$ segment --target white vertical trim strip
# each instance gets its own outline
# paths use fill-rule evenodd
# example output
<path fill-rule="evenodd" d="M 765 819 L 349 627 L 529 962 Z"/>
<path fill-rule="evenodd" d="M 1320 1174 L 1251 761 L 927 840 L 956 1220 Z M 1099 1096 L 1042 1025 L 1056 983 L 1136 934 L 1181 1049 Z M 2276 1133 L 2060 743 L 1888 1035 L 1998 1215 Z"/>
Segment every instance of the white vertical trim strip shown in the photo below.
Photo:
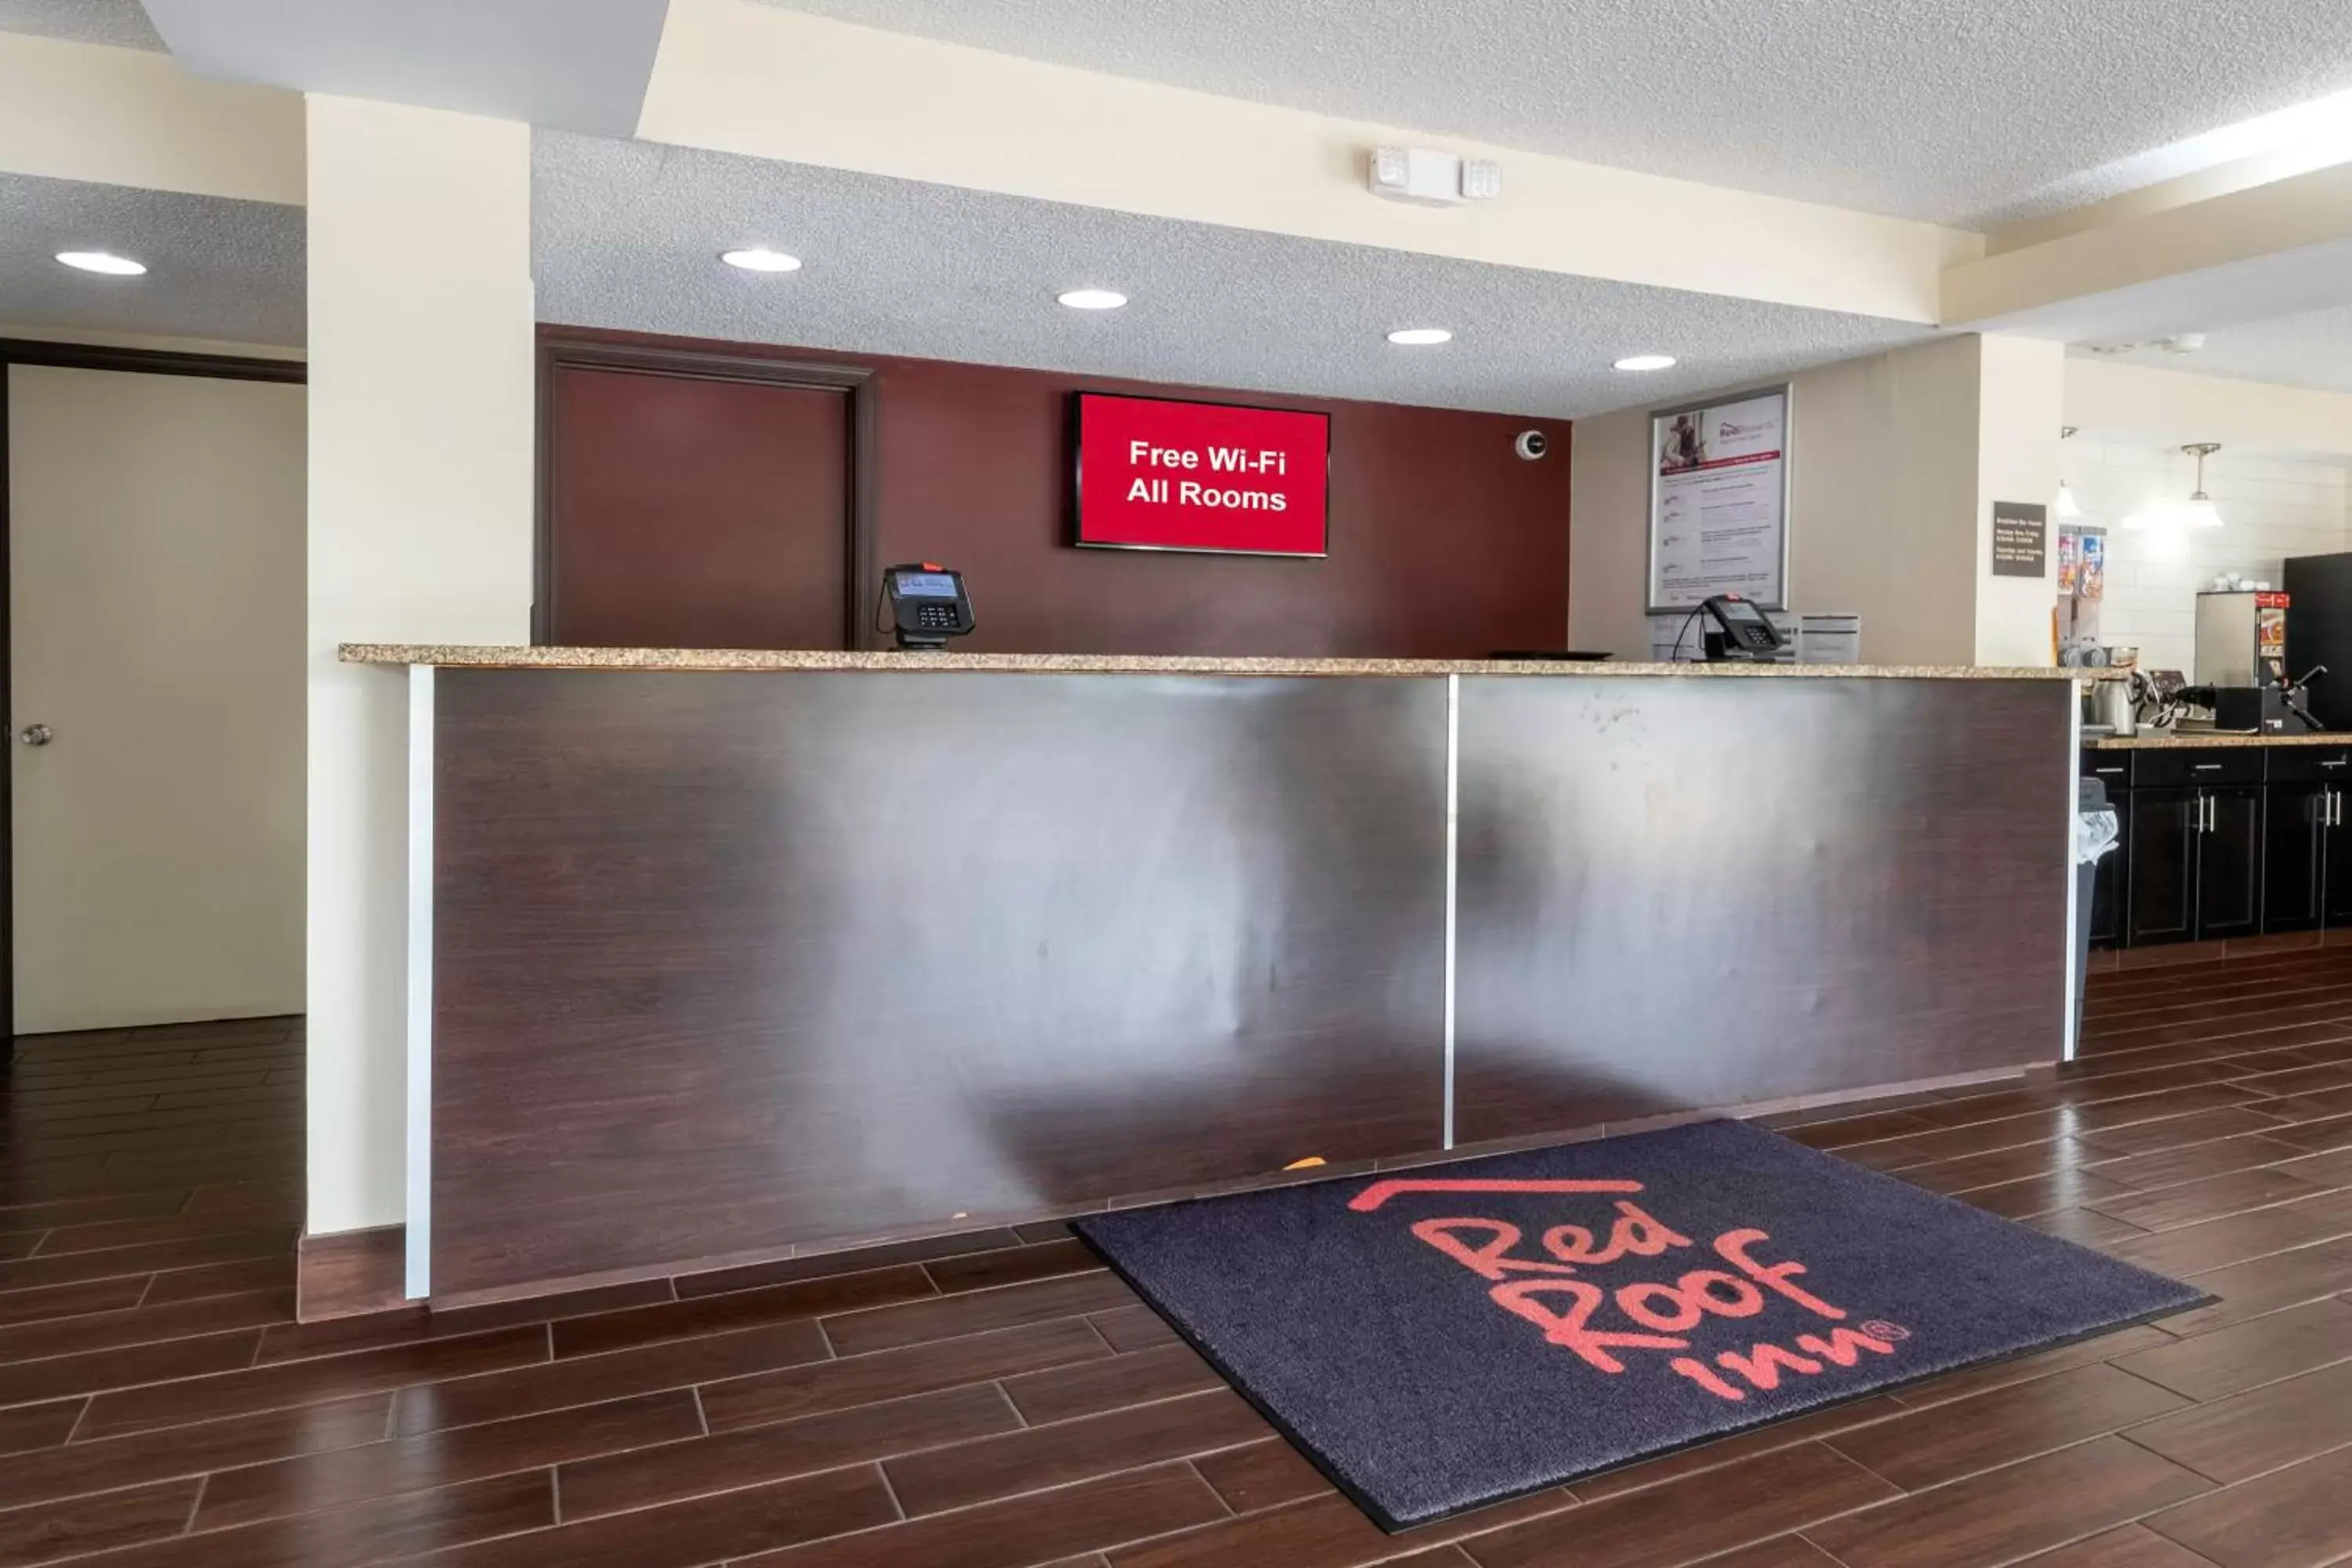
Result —
<path fill-rule="evenodd" d="M 1455 1143 L 1455 1027 L 1460 675 L 1447 675 L 1444 989 L 1443 1148 L 1451 1149 Z"/>
<path fill-rule="evenodd" d="M 2078 810 L 2082 715 L 2081 687 L 2069 683 L 2066 767 L 2065 902 L 2066 915 L 2063 1009 L 2063 1059 L 2071 1062 L 2076 1058 L 2078 1043 L 2075 1001 L 2080 958 L 2078 923 L 2085 913 L 2078 909 L 2079 872 L 2074 859 Z M 2108 852 L 2123 853 L 2121 845 Z"/>
<path fill-rule="evenodd" d="M 412 1300 L 427 1296 L 430 1288 L 431 1094 L 432 1071 L 435 667 L 414 664 L 409 670 L 407 856 L 405 1296 Z"/>

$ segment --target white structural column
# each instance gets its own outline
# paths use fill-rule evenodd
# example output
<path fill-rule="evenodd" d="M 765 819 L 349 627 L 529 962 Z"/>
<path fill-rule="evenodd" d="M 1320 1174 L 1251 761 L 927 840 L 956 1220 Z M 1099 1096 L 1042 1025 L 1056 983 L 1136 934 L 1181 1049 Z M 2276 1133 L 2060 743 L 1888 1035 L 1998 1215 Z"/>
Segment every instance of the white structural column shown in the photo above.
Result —
<path fill-rule="evenodd" d="M 1990 333 L 1981 339 L 1979 358 L 1975 566 L 1975 663 L 1995 665 L 2046 665 L 2053 660 L 2052 634 L 2057 564 L 2056 518 L 2046 516 L 2044 570 L 2040 577 L 1995 576 L 1991 570 L 1992 512 L 1995 502 L 2052 503 L 2061 478 L 2061 428 L 2065 417 L 2066 356 L 2063 342 Z"/>
<path fill-rule="evenodd" d="M 530 132 L 521 124 L 313 94 L 307 102 L 309 222 L 309 510 L 308 1225 L 314 1235 L 394 1224 L 404 1219 L 408 915 L 408 689 L 398 669 L 340 665 L 335 647 L 341 641 L 527 643 L 532 560 L 533 309 L 530 267 Z"/>

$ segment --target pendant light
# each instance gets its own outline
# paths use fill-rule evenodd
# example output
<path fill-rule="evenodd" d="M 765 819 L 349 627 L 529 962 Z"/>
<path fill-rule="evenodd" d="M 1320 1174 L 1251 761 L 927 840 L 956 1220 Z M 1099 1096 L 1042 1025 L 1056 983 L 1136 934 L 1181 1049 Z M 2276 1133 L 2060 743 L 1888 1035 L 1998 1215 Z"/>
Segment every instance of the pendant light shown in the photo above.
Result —
<path fill-rule="evenodd" d="M 2196 459 L 2196 484 L 2190 498 L 2182 507 L 2179 516 L 2180 525 L 2191 529 L 2211 529 L 2222 526 L 2222 519 L 2204 489 L 2203 464 L 2206 458 L 2221 448 L 2219 443 L 2203 442 L 2186 445 L 2180 449 Z"/>
<path fill-rule="evenodd" d="M 2215 529 L 2222 526 L 2224 522 L 2204 488 L 2203 459 L 2221 449 L 2221 443 L 2204 442 L 2185 445 L 2179 449 L 2196 459 L 2196 486 L 2187 501 L 2157 504 L 2125 518 L 2123 527 L 2135 531 L 2181 531 Z"/>
<path fill-rule="evenodd" d="M 2063 476 L 2052 506 L 2053 516 L 2062 521 L 2076 519 L 2083 515 L 2083 510 Z M 2061 431 L 2062 443 L 2076 435 L 2078 426 L 2063 426 Z"/>

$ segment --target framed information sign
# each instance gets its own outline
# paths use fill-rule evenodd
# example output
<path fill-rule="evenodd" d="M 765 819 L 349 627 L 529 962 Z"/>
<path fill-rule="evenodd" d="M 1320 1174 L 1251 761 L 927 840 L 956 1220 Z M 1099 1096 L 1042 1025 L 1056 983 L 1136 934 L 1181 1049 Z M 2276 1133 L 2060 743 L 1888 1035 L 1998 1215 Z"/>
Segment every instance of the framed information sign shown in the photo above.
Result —
<path fill-rule="evenodd" d="M 1790 389 L 1786 384 L 1651 414 L 1647 610 L 1652 615 L 1688 609 L 1717 595 L 1737 595 L 1767 608 L 1785 609 L 1790 479 Z"/>

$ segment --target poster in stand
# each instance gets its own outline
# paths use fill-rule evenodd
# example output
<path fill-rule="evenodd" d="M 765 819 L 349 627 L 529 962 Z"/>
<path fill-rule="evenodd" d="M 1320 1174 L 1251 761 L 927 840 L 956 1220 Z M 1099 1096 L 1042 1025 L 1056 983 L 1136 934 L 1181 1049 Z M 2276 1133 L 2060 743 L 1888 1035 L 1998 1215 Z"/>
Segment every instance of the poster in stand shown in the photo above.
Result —
<path fill-rule="evenodd" d="M 1717 595 L 1737 595 L 1769 609 L 1785 609 L 1790 446 L 1790 393 L 1786 384 L 1652 413 L 1647 615 L 1688 611 Z"/>

